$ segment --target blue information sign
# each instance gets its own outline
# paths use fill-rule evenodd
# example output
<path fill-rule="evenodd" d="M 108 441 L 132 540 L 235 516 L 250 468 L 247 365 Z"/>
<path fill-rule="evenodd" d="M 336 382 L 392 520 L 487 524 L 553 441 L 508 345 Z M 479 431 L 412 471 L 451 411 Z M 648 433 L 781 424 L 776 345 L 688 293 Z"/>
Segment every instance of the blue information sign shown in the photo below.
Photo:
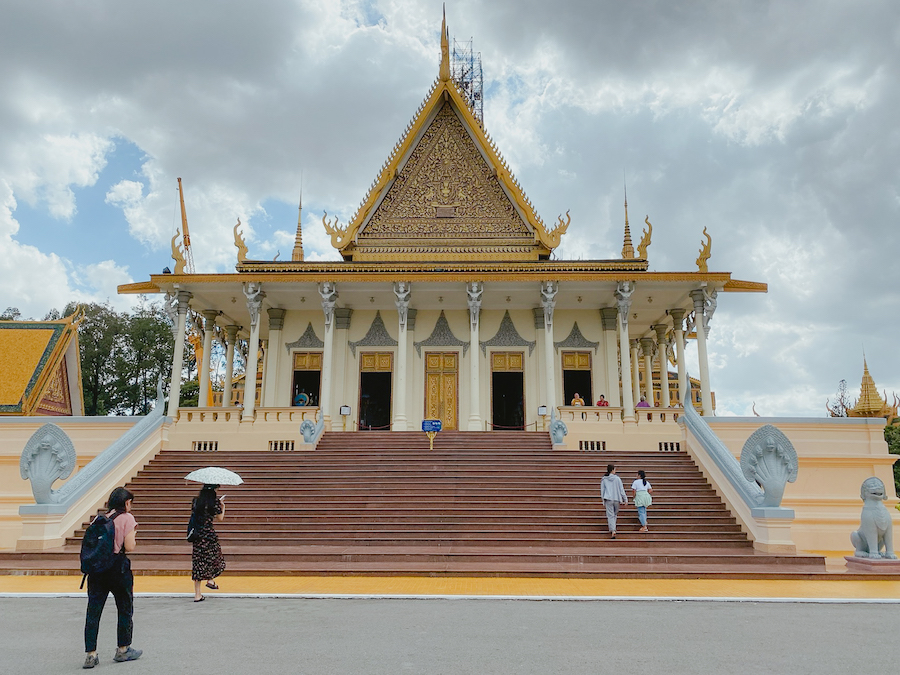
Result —
<path fill-rule="evenodd" d="M 442 428 L 442 424 L 441 420 L 437 419 L 433 419 L 431 420 L 427 419 L 422 421 L 422 432 L 440 432 Z"/>

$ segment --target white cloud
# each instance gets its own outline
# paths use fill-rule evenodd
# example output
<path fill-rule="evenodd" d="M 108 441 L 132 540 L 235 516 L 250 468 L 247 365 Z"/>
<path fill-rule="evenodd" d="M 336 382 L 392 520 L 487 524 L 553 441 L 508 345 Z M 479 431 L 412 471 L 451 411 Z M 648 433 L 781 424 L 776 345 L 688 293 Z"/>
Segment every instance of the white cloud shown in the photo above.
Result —
<path fill-rule="evenodd" d="M 790 2 L 759 7 L 706 2 L 597 3 L 593 0 L 498 0 L 488 3 L 465 0 L 447 9 L 451 36 L 473 40 L 485 63 L 485 124 L 546 223 L 571 208 L 572 224 L 557 253 L 562 258 L 618 257 L 622 243 L 622 177 L 627 176 L 632 223 L 649 214 L 654 227 L 650 269 L 693 270 L 703 226 L 714 238 L 711 267 L 770 284 L 768 296 L 729 294 L 721 298 L 710 341 L 713 384 L 721 411 L 747 412 L 755 400 L 759 412 L 818 411 L 841 378 L 857 382 L 864 342 L 878 386 L 900 386 L 894 336 L 900 333 L 900 319 L 893 316 L 900 273 L 892 243 L 900 212 L 900 129 L 896 126 L 900 81 L 892 0 L 857 3 Z M 87 13 L 63 2 L 50 14 L 33 2 L 8 8 L 0 32 L 0 176 L 0 293 L 35 316 L 74 297 L 113 298 L 113 281 L 126 278 L 145 261 L 95 260 L 77 266 L 46 248 L 21 244 L 15 206 L 28 203 L 64 221 L 76 217 L 79 195 L 94 189 L 123 214 L 131 237 L 160 259 L 168 259 L 170 238 L 181 225 L 175 178 L 182 175 L 196 267 L 202 271 L 234 269 L 233 227 L 239 216 L 251 256 L 290 256 L 294 222 L 271 223 L 261 206 L 272 200 L 294 203 L 303 173 L 306 260 L 340 259 L 320 224 L 324 210 L 347 222 L 437 74 L 440 4 L 415 0 L 263 3 L 249 12 L 242 2 L 159 2 L 123 6 L 115 13 Z M 135 144 L 145 155 L 138 173 L 97 181 L 118 142 Z"/>

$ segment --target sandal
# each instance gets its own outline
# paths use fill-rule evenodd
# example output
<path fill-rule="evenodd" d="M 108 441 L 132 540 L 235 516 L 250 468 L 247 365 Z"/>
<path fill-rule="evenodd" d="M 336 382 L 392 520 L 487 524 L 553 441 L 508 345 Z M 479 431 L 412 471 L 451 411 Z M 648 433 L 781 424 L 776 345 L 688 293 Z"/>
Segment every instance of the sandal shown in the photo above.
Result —
<path fill-rule="evenodd" d="M 213 581 L 209 581 L 205 583 L 206 587 L 211 589 L 214 590 L 219 590 L 219 588 L 215 582 Z"/>
<path fill-rule="evenodd" d="M 205 600 L 206 599 L 205 596 L 201 595 L 202 596 L 198 599 L 194 599 L 193 603 L 194 602 L 201 602 Z"/>

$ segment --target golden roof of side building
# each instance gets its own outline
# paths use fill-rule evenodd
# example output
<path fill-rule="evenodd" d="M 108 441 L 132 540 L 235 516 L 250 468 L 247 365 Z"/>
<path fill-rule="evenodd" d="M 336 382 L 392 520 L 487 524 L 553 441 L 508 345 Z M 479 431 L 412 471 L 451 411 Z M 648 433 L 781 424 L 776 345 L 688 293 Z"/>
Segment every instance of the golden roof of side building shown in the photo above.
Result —
<path fill-rule="evenodd" d="M 357 211 L 345 227 L 325 217 L 322 222 L 334 246 L 347 261 L 476 261 L 522 261 L 547 259 L 571 221 L 561 216 L 553 228 L 546 227 L 464 96 L 450 75 L 446 20 L 442 26 L 442 59 L 438 78 L 388 158 Z"/>
<path fill-rule="evenodd" d="M 864 359 L 864 367 L 859 398 L 853 407 L 847 411 L 848 417 L 884 417 L 888 419 L 888 425 L 898 413 L 898 408 L 895 395 L 895 402 L 893 406 L 889 405 L 886 401 L 878 392 L 874 380 L 869 372 L 865 358 Z"/>
<path fill-rule="evenodd" d="M 80 319 L 77 313 L 58 321 L 0 321 L 0 415 L 83 415 L 83 403 L 77 330 Z"/>

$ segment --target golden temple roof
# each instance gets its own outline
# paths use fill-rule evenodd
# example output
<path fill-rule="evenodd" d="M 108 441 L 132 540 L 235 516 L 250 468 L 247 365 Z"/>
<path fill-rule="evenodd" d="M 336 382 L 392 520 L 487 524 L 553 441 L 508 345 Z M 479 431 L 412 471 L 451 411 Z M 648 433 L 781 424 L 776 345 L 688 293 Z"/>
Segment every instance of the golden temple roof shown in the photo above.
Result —
<path fill-rule="evenodd" d="M 74 315 L 57 321 L 0 321 L 0 371 L 3 375 L 0 379 L 0 415 L 82 414 L 82 410 L 73 410 L 72 394 L 69 390 L 69 380 L 65 356 L 71 346 L 78 350 L 77 333 L 78 317 Z M 81 405 L 81 374 L 77 372 L 78 389 L 76 405 Z"/>
<path fill-rule="evenodd" d="M 442 26 L 442 57 L 439 75 L 379 173 L 357 211 L 345 227 L 325 217 L 322 222 L 333 243 L 346 260 L 360 261 L 421 260 L 475 260 L 518 261 L 547 259 L 571 221 L 561 216 L 552 228 L 546 227 L 460 89 L 450 76 L 446 21 Z"/>
<path fill-rule="evenodd" d="M 869 372 L 865 356 L 864 358 L 864 370 L 861 383 L 860 396 L 854 406 L 847 411 L 848 417 L 886 417 L 890 422 L 897 414 L 897 405 L 890 406 L 878 392 L 874 380 Z"/>

